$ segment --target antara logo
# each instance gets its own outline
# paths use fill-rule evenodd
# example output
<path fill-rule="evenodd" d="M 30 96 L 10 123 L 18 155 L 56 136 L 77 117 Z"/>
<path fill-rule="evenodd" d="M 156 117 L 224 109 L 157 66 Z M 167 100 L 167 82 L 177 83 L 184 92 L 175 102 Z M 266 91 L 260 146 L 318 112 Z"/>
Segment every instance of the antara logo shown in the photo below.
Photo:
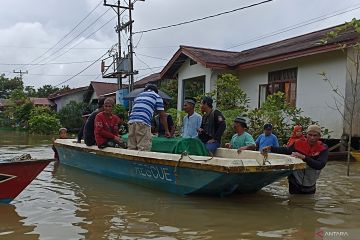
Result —
<path fill-rule="evenodd" d="M 17 176 L 11 175 L 9 175 L 0 173 L 0 183 L 2 183 L 10 180 L 16 177 Z"/>

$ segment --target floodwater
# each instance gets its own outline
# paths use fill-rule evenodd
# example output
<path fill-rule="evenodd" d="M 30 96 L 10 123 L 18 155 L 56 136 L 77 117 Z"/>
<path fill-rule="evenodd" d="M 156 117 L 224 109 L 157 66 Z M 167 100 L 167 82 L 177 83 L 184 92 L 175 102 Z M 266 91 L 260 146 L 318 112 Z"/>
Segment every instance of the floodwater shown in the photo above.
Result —
<path fill-rule="evenodd" d="M 0 204 L 0 239 L 57 239 L 61 240 L 76 239 L 360 239 L 360 163 L 351 163 L 351 176 L 346 178 L 346 167 L 344 162 L 329 162 L 318 181 L 318 192 L 313 196 L 292 196 L 288 194 L 285 180 L 278 181 L 255 194 L 230 196 L 225 198 L 207 197 L 185 197 L 141 187 L 69 167 L 52 163 L 10 204 Z M 49 158 L 53 155 L 50 145 L 49 137 L 29 135 L 25 133 L 0 131 L 0 159 L 6 159 L 26 152 L 37 158 Z"/>

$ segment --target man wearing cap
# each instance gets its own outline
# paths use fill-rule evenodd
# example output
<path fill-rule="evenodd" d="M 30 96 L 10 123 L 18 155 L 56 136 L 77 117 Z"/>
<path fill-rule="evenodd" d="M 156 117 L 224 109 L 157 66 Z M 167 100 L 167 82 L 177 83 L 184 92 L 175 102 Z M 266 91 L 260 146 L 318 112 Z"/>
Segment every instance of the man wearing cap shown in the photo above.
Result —
<path fill-rule="evenodd" d="M 278 139 L 277 138 L 272 132 L 273 127 L 271 123 L 266 123 L 263 128 L 264 128 L 264 132 L 258 136 L 258 137 L 255 142 L 257 147 L 261 152 L 263 148 L 264 147 L 266 146 L 279 147 Z"/>
<path fill-rule="evenodd" d="M 221 142 L 221 138 L 226 128 L 225 119 L 223 115 L 219 110 L 213 109 L 213 100 L 210 96 L 205 96 L 202 100 L 200 107 L 202 112 L 205 113 L 202 119 L 201 127 L 198 130 L 198 134 L 199 138 L 205 145 L 210 155 L 214 154 L 217 148 L 219 148 Z"/>
<path fill-rule="evenodd" d="M 185 98 L 183 109 L 187 114 L 183 119 L 182 135 L 180 135 L 184 138 L 194 138 L 198 137 L 198 130 L 201 126 L 201 123 L 202 119 L 201 115 L 194 111 L 196 102 L 197 101 L 193 98 L 187 98 L 186 100 Z"/>
<path fill-rule="evenodd" d="M 234 149 L 238 149 L 238 153 L 239 153 L 243 150 L 255 150 L 256 146 L 255 142 L 253 138 L 250 134 L 246 132 L 247 126 L 246 120 L 244 118 L 240 117 L 236 117 L 234 121 L 234 127 L 235 133 L 232 137 L 230 143 L 225 143 L 225 147 Z"/>
<path fill-rule="evenodd" d="M 152 118 L 155 110 L 159 112 L 160 121 L 165 129 L 165 136 L 170 138 L 170 134 L 167 121 L 167 116 L 164 110 L 164 104 L 162 98 L 158 94 L 158 90 L 156 85 L 152 84 L 147 84 L 143 92 L 138 95 L 135 99 L 129 119 L 128 149 L 135 150 L 146 151 L 150 151 L 152 143 L 151 124 Z"/>
<path fill-rule="evenodd" d="M 98 108 L 90 114 L 90 115 L 86 121 L 84 128 L 83 134 L 84 136 L 84 141 L 87 146 L 91 146 L 96 144 L 94 130 L 95 130 L 95 126 L 94 124 L 96 115 L 104 110 L 103 104 L 104 105 L 105 98 L 99 98 L 98 103 Z"/>
<path fill-rule="evenodd" d="M 285 154 L 300 158 L 307 164 L 307 168 L 303 170 L 299 170 L 295 171 L 288 177 L 289 187 L 289 194 L 314 194 L 316 191 L 316 182 L 319 176 L 321 171 L 325 166 L 327 162 L 328 156 L 328 147 L 323 143 L 319 140 L 321 136 L 321 128 L 317 125 L 310 125 L 307 129 L 306 139 L 301 139 L 297 141 L 289 147 L 272 147 L 268 146 L 263 148 L 263 151 L 267 151 L 270 150 L 275 153 Z"/>

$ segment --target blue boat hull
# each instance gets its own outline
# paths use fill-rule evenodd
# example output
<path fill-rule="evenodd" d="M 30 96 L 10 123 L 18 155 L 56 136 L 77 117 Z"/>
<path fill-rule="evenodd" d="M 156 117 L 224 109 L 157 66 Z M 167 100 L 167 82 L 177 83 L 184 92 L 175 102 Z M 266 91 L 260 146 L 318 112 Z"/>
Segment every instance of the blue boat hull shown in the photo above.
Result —
<path fill-rule="evenodd" d="M 124 180 L 130 182 L 148 187 L 184 195 L 193 194 L 228 195 L 234 192 L 248 193 L 257 191 L 280 178 L 289 175 L 292 171 L 287 169 L 272 171 L 240 173 L 230 173 L 192 168 L 171 166 L 170 165 L 156 164 L 148 162 L 124 159 L 118 156 L 108 156 L 82 150 L 83 149 L 70 148 L 60 144 L 57 148 L 59 154 L 61 163 L 67 165 L 99 174 Z"/>

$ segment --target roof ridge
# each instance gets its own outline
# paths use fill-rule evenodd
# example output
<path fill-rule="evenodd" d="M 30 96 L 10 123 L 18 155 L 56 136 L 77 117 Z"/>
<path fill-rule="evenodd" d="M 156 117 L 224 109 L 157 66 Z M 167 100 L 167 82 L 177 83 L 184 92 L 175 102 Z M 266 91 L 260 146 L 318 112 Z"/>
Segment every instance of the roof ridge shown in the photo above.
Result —
<path fill-rule="evenodd" d="M 219 49 L 207 48 L 199 47 L 184 45 L 180 45 L 180 48 L 190 48 L 192 49 L 207 50 L 220 52 L 231 53 L 241 53 L 238 51 L 230 51 Z"/>

